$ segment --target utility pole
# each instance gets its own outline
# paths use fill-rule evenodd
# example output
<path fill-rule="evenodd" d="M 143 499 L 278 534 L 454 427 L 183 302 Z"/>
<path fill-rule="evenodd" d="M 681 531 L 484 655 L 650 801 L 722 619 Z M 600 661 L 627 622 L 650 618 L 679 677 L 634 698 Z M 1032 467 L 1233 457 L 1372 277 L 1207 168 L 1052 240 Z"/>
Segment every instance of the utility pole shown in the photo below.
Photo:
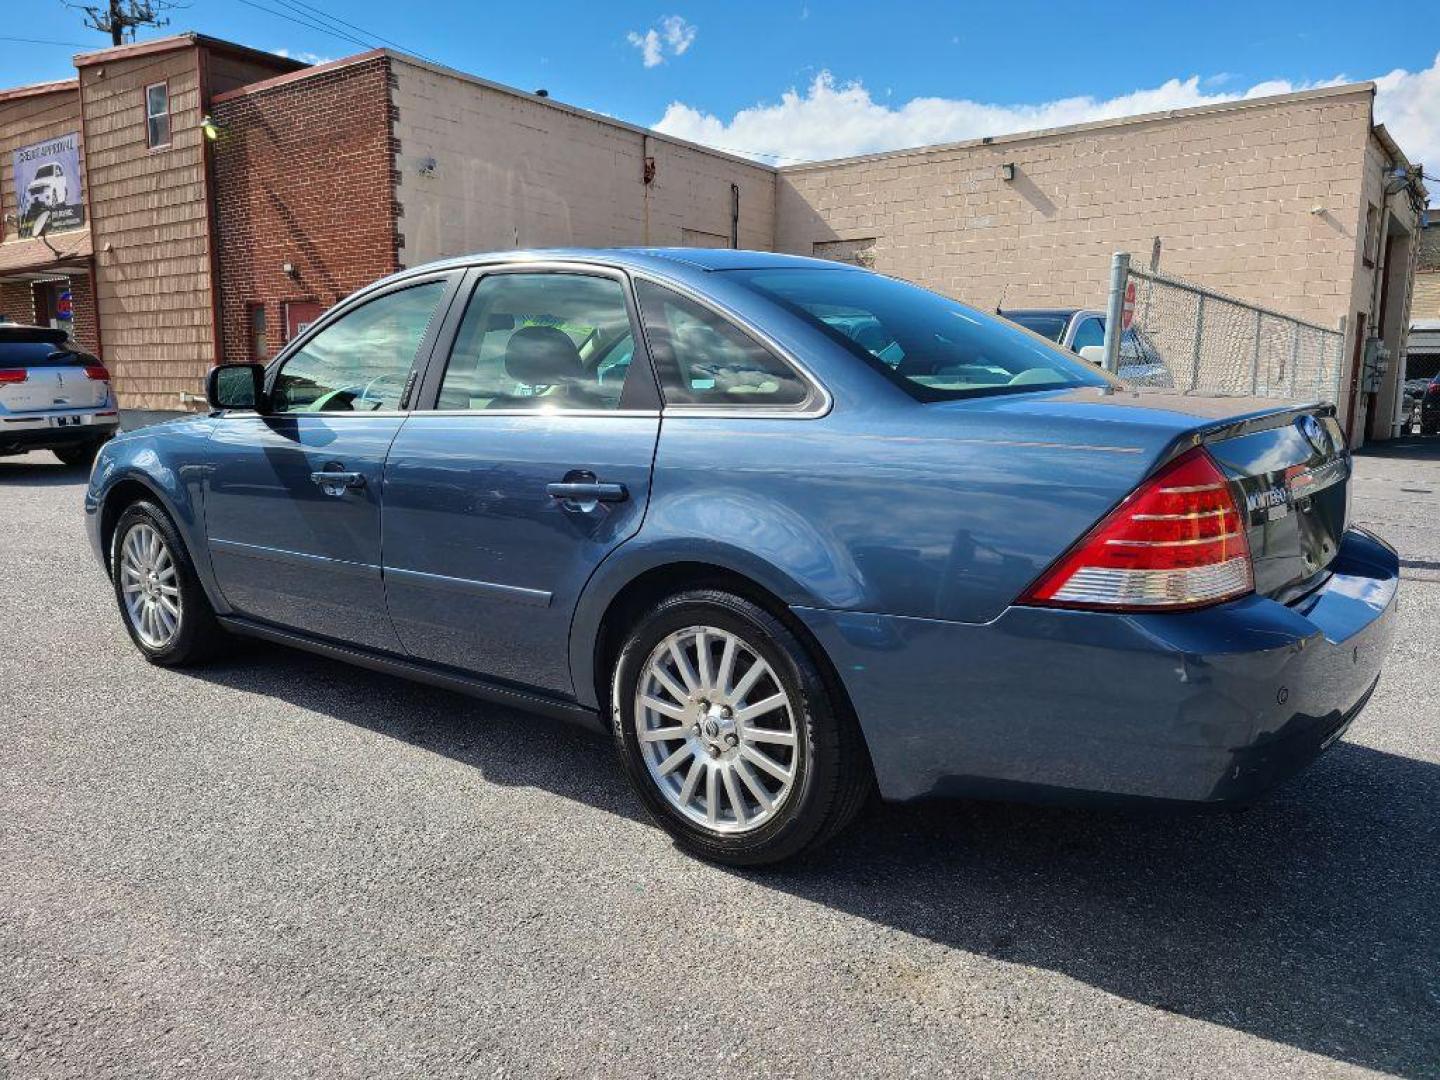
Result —
<path fill-rule="evenodd" d="M 66 6 L 83 12 L 85 16 L 84 23 L 87 27 L 110 35 L 112 46 L 124 45 L 127 33 L 132 42 L 135 37 L 135 28 L 142 26 L 162 27 L 169 24 L 169 19 L 164 17 L 164 12 L 184 5 L 172 0 L 107 0 L 104 4 L 89 5 L 65 0 Z"/>

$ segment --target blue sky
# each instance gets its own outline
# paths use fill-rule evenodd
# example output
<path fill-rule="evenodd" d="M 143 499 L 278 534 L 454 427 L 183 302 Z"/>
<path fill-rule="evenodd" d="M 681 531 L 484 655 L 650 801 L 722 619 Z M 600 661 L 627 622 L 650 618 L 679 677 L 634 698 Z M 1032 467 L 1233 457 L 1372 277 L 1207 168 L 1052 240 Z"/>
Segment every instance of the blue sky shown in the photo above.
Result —
<path fill-rule="evenodd" d="M 344 31 L 371 43 L 385 39 L 439 62 L 526 89 L 545 86 L 556 98 L 642 124 L 774 159 L 806 158 L 991 133 L 1327 82 L 1395 75 L 1383 86 L 1380 113 L 1410 155 L 1440 173 L 1440 22 L 1418 18 L 1408 33 L 1379 32 L 1352 2 L 1171 4 L 1154 2 L 1047 4 L 1018 0 L 986 5 L 860 0 L 648 4 L 577 2 L 512 3 L 434 0 L 422 6 L 372 0 L 192 0 L 167 32 L 185 28 L 307 58 L 332 58 L 360 50 L 360 45 L 312 26 L 325 11 L 364 29 Z M 31 0 L 29 17 L 0 29 L 5 34 L 102 47 L 106 39 L 81 27 L 81 15 L 56 0 Z M 6 85 L 67 76 L 75 44 L 36 45 L 2 41 Z"/>

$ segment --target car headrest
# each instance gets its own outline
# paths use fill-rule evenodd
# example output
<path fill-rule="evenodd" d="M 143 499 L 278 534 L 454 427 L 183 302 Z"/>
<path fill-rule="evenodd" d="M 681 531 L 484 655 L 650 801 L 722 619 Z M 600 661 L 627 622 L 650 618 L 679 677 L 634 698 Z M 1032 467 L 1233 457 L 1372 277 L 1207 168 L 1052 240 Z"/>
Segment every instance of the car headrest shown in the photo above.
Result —
<path fill-rule="evenodd" d="M 557 328 L 543 325 L 532 325 L 516 330 L 507 343 L 505 357 L 505 369 L 509 376 L 528 386 L 565 384 L 584 377 L 583 366 L 577 350 L 569 336 Z"/>
<path fill-rule="evenodd" d="M 878 353 L 888 345 L 890 340 L 884 329 L 877 323 L 868 323 L 861 326 L 853 336 L 853 340 L 863 348 L 872 353 Z"/>

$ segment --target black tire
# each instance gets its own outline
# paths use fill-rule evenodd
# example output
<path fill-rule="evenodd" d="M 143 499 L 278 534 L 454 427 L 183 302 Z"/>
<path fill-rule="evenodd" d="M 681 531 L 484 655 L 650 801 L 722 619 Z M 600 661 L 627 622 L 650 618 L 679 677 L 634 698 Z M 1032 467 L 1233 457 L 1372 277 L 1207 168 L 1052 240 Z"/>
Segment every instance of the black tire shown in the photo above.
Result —
<path fill-rule="evenodd" d="M 795 634 L 778 618 L 754 602 L 721 590 L 698 589 L 666 598 L 636 621 L 617 659 L 611 681 L 612 729 L 616 747 L 636 792 L 651 815 L 686 850 L 705 859 L 733 866 L 755 866 L 790 859 L 829 840 L 853 819 L 873 790 L 873 774 L 860 730 L 844 701 L 828 685 L 819 666 Z M 721 832 L 694 821 L 663 794 L 647 763 L 637 730 L 636 692 L 654 651 L 672 634 L 694 626 L 712 627 L 739 637 L 746 648 L 765 661 L 789 701 L 796 743 L 788 764 L 793 777 L 786 795 L 764 822 L 745 832 Z M 709 770 L 698 751 L 682 764 Z"/>
<path fill-rule="evenodd" d="M 213 656 L 222 646 L 227 636 L 216 619 L 214 610 L 197 575 L 186 546 L 166 512 L 154 502 L 142 500 L 129 505 L 121 515 L 114 530 L 110 555 L 113 589 L 124 625 L 137 647 L 151 663 L 167 667 L 197 664 Z M 173 580 L 178 591 L 178 624 L 170 637 L 159 644 L 146 641 L 132 616 L 126 600 L 122 566 L 125 541 L 132 531 L 143 524 L 159 534 L 175 568 Z"/>
<path fill-rule="evenodd" d="M 53 448 L 52 452 L 65 465 L 69 467 L 88 467 L 92 465 L 96 456 L 105 440 L 98 440 L 84 443 L 79 443 L 69 446 Z"/>

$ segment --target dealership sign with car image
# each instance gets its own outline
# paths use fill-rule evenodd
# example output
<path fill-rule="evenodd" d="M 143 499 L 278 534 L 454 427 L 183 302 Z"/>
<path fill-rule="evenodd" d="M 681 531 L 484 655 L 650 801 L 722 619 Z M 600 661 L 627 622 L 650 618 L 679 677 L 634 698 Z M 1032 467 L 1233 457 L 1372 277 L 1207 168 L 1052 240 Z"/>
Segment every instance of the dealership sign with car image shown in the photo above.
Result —
<path fill-rule="evenodd" d="M 76 228 L 84 224 L 84 206 L 79 167 L 79 133 L 72 133 L 17 149 L 14 153 L 13 173 L 15 182 L 16 202 L 19 212 L 19 237 L 23 239 L 41 236 L 46 233 Z"/>

